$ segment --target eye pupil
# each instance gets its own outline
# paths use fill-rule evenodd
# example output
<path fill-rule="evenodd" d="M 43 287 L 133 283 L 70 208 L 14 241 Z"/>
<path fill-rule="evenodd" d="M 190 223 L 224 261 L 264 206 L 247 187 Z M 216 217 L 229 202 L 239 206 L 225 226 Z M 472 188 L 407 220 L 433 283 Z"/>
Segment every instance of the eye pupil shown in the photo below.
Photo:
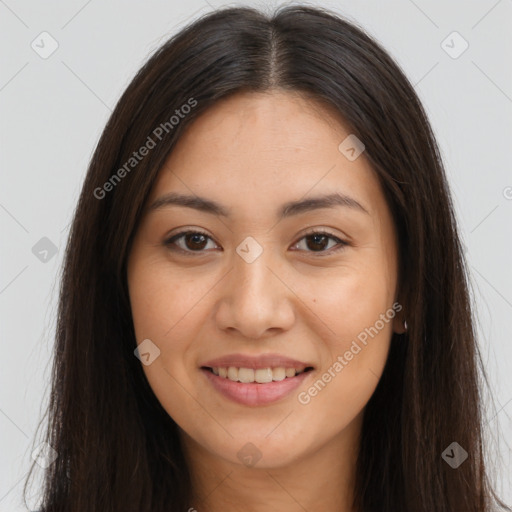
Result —
<path fill-rule="evenodd" d="M 211 238 L 207 235 L 198 231 L 186 231 L 178 234 L 169 239 L 164 243 L 172 250 L 181 251 L 182 254 L 187 252 L 190 256 L 193 253 L 202 254 L 206 254 L 206 247 Z M 348 244 L 329 233 L 328 232 L 311 232 L 302 236 L 301 243 L 306 245 L 306 249 L 301 250 L 312 253 L 319 253 L 318 256 L 325 254 L 331 254 L 336 251 L 341 249 Z M 338 249 L 335 247 L 329 252 L 329 241 L 336 241 Z"/>
<path fill-rule="evenodd" d="M 185 236 L 186 244 L 188 248 L 193 249 L 200 249 L 204 248 L 206 236 L 199 233 L 190 233 L 186 235 Z M 199 247 L 195 246 L 189 247 L 189 241 L 192 239 L 196 239 L 191 243 L 194 244 L 199 244 Z M 202 241 L 197 241 L 198 237 Z"/>
<path fill-rule="evenodd" d="M 320 234 L 312 234 L 314 235 L 310 235 L 306 238 L 314 240 L 313 244 L 320 245 L 319 249 L 317 246 L 317 249 L 322 250 L 326 247 L 326 243 L 328 244 L 328 238 L 326 235 Z M 318 240 L 322 238 L 325 243 L 322 243 Z M 314 247 L 313 249 L 309 243 L 307 247 L 314 250 Z"/>

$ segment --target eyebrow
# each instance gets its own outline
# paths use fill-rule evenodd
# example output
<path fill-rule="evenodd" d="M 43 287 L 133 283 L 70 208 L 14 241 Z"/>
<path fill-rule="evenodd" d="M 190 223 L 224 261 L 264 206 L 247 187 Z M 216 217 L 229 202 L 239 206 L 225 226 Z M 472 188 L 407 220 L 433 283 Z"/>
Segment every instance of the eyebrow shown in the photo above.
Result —
<path fill-rule="evenodd" d="M 370 215 L 368 211 L 363 205 L 353 198 L 344 194 L 338 193 L 332 193 L 332 194 L 314 197 L 306 199 L 288 202 L 283 204 L 277 215 L 281 219 L 289 217 L 313 210 L 328 208 L 334 208 L 340 206 L 347 207 L 366 214 Z M 197 196 L 182 194 L 173 192 L 164 195 L 156 199 L 149 207 L 149 211 L 157 210 L 169 206 L 175 205 L 195 209 L 206 213 L 224 217 L 231 218 L 231 213 L 226 207 L 212 200 Z"/>

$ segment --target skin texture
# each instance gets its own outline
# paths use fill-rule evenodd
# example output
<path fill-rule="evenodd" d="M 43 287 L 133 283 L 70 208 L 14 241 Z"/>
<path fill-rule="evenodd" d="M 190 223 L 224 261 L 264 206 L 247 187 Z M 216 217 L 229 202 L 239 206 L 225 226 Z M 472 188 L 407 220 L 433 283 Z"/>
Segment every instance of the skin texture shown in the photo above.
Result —
<path fill-rule="evenodd" d="M 373 325 L 398 300 L 397 277 L 397 240 L 392 218 L 377 178 L 363 154 L 351 162 L 337 148 L 349 133 L 332 110 L 295 93 L 274 91 L 270 93 L 239 93 L 218 103 L 190 124 L 160 172 L 147 205 L 170 191 L 201 196 L 219 202 L 231 211 L 231 220 L 177 205 L 144 212 L 129 256 L 127 277 L 137 343 L 148 338 L 160 349 L 160 356 L 143 369 L 158 400 L 180 427 L 182 442 L 192 475 L 195 500 L 190 507 L 213 512 L 224 510 L 268 511 L 268 506 L 281 511 L 351 511 L 352 487 L 363 410 L 377 385 L 387 358 L 392 332 L 404 332 L 400 313 L 383 327 L 324 388 L 305 405 L 297 399 L 299 392 L 306 390 L 344 354 L 362 331 Z M 217 393 L 202 373 L 199 365 L 209 359 L 235 353 L 254 355 L 276 353 L 311 363 L 314 367 L 298 390 L 276 403 L 252 407 L 238 404 Z M 369 214 L 343 206 L 306 212 L 277 221 L 276 213 L 285 202 L 336 192 L 351 196 L 363 205 Z M 247 236 L 253 237 L 264 251 L 253 263 L 247 263 L 235 250 Z M 172 235 L 191 229 L 206 233 L 208 237 L 202 244 L 184 237 L 175 241 L 176 252 L 164 244 Z M 261 457 L 254 467 L 246 467 L 237 455 L 249 441 L 256 446 Z M 305 234 L 309 227 L 349 242 L 336 253 L 337 241 L 328 237 L 321 246 Z"/>

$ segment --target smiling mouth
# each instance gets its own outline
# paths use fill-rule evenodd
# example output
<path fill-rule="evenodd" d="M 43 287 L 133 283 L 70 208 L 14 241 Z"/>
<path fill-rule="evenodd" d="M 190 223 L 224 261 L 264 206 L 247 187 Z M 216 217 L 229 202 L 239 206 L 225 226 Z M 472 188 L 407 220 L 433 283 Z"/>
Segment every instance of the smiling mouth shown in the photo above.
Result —
<path fill-rule="evenodd" d="M 282 381 L 313 370 L 313 367 L 310 366 L 302 368 L 287 368 L 283 367 L 267 368 L 260 368 L 256 369 L 240 367 L 201 367 L 206 370 L 221 378 L 225 378 L 234 382 L 264 384 L 274 382 Z"/>

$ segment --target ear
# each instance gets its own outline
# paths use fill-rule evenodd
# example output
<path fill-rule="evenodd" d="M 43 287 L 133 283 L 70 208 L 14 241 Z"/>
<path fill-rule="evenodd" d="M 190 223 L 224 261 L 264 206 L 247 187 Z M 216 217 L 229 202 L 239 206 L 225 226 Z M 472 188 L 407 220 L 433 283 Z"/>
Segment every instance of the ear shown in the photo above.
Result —
<path fill-rule="evenodd" d="M 393 320 L 393 331 L 398 334 L 402 334 L 406 332 L 407 328 L 406 330 L 404 323 L 406 319 L 406 314 L 405 309 L 403 306 L 402 298 L 400 296 L 396 298 L 395 304 L 399 305 L 399 307 L 394 308 L 396 312 L 395 316 Z"/>
<path fill-rule="evenodd" d="M 404 315 L 400 313 L 397 313 L 397 314 L 393 320 L 393 331 L 398 334 L 402 334 L 406 332 L 406 329 L 404 323 Z"/>

